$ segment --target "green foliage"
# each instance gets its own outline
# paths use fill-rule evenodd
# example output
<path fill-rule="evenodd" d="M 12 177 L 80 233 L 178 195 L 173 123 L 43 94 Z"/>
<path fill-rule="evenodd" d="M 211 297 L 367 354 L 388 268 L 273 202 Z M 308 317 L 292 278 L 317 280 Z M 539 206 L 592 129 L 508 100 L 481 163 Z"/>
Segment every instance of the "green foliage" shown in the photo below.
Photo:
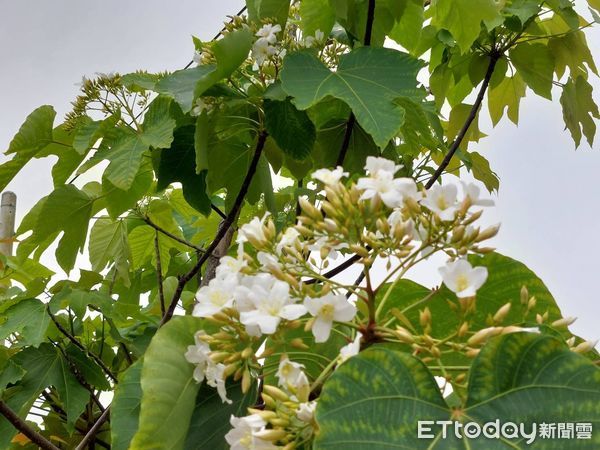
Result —
<path fill-rule="evenodd" d="M 158 331 L 145 353 L 140 382 L 142 393 L 138 430 L 132 439 L 129 449 L 167 448 L 175 450 L 183 448 L 192 414 L 194 410 L 196 395 L 200 387 L 192 378 L 193 366 L 188 363 L 184 356 L 187 346 L 194 343 L 194 334 L 201 326 L 201 321 L 193 317 L 179 317 L 174 319 Z"/>
<path fill-rule="evenodd" d="M 439 430 L 435 430 L 436 438 L 431 440 L 417 439 L 417 434 L 412 424 L 415 417 L 433 421 L 456 419 L 462 422 L 474 421 L 481 424 L 499 419 L 501 423 L 511 422 L 522 423 L 529 427 L 533 423 L 564 421 L 567 414 L 571 421 L 588 421 L 600 414 L 600 370 L 584 358 L 571 352 L 555 338 L 526 333 L 516 333 L 494 339 L 473 362 L 470 376 L 467 405 L 463 411 L 452 412 L 437 389 L 436 382 L 425 366 L 413 357 L 404 353 L 382 348 L 369 349 L 342 365 L 325 385 L 317 411 L 317 420 L 321 429 L 315 443 L 315 450 L 343 445 L 347 449 L 365 449 L 401 442 L 409 448 L 455 448 L 462 443 L 450 432 L 447 439 L 440 439 Z M 482 436 L 469 442 L 476 448 L 503 448 L 507 445 L 516 448 L 526 448 L 516 441 L 496 442 L 487 440 Z M 570 448 L 591 448 L 592 442 L 571 441 Z M 559 440 L 551 440 L 545 443 L 536 442 L 542 449 L 562 445 Z M 369 411 L 361 416 L 360 422 L 356 420 L 358 411 Z"/>
<path fill-rule="evenodd" d="M 111 408 L 111 447 L 115 450 L 127 450 L 132 439 L 138 429 L 139 421 L 140 408 L 142 393 L 140 382 L 143 361 L 138 361 L 124 372 L 114 392 L 114 397 Z"/>
<path fill-rule="evenodd" d="M 269 133 L 273 138 L 281 149 L 287 154 L 296 159 L 303 159 L 310 155 L 313 146 L 316 138 L 316 132 L 314 126 L 306 112 L 297 110 L 290 100 L 278 101 L 267 100 L 264 105 L 265 111 L 265 125 Z"/>

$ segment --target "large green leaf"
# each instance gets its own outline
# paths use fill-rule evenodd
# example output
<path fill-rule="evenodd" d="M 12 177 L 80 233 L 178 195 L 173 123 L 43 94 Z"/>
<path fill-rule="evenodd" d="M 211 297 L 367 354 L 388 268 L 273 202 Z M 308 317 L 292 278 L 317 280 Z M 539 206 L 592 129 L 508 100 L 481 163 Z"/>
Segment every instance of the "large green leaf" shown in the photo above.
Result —
<path fill-rule="evenodd" d="M 390 37 L 412 53 L 416 48 L 419 42 L 423 27 L 424 13 L 424 3 L 420 0 L 400 0 L 402 11 L 401 15 L 390 32 Z"/>
<path fill-rule="evenodd" d="M 16 386 L 6 390 L 3 397 L 8 405 L 24 419 L 30 409 L 32 404 L 43 390 L 50 386 L 54 387 L 59 395 L 59 399 L 67 415 L 68 424 L 71 430 L 75 421 L 83 411 L 89 399 L 89 393 L 77 380 L 72 373 L 68 363 L 58 349 L 47 343 L 43 343 L 38 348 L 28 347 L 13 357 L 14 363 L 24 369 L 26 373 Z M 0 448 L 5 449 L 17 430 L 2 416 L 0 422 Z"/>
<path fill-rule="evenodd" d="M 316 31 L 318 30 L 324 33 L 327 38 L 335 23 L 335 12 L 331 7 L 328 0 L 303 0 L 300 4 L 301 29 L 302 29 L 304 36 L 314 36 Z"/>
<path fill-rule="evenodd" d="M 501 19 L 497 4 L 492 0 L 433 0 L 431 3 L 433 10 L 433 14 L 432 23 L 439 28 L 443 28 L 450 31 L 463 53 L 467 52 L 480 33 L 482 21 L 488 23 Z"/>
<path fill-rule="evenodd" d="M 175 131 L 175 139 L 171 148 L 161 151 L 159 164 L 157 173 L 158 177 L 157 189 L 161 190 L 165 188 L 170 184 L 177 181 L 182 183 L 184 197 L 188 203 L 202 213 L 208 215 L 211 210 L 211 202 L 206 192 L 206 172 L 196 173 L 195 130 L 195 126 L 186 126 Z"/>
<path fill-rule="evenodd" d="M 111 448 L 114 450 L 127 450 L 132 439 L 138 428 L 140 408 L 142 393 L 140 382 L 143 361 L 139 360 L 127 369 L 120 377 L 119 384 L 115 387 L 114 397 L 111 406 Z"/>
<path fill-rule="evenodd" d="M 274 19 L 274 22 L 284 26 L 287 20 L 290 3 L 290 0 L 246 0 L 246 4 L 248 9 L 248 15 L 251 20 L 259 22 L 264 19 Z"/>
<path fill-rule="evenodd" d="M 571 77 L 564 86 L 560 100 L 563 110 L 563 115 L 564 121 L 577 147 L 581 144 L 582 132 L 590 146 L 593 145 L 596 129 L 595 119 L 600 119 L 600 112 L 592 97 L 592 87 L 583 76 L 578 76 L 574 82 Z"/>
<path fill-rule="evenodd" d="M 138 430 L 131 441 L 130 450 L 166 449 L 175 450 L 183 448 L 199 387 L 192 377 L 194 366 L 187 361 L 184 356 L 188 346 L 194 344 L 194 334 L 201 328 L 202 320 L 189 316 L 173 318 L 155 334 L 144 356 L 141 378 L 142 398 Z"/>
<path fill-rule="evenodd" d="M 518 73 L 511 77 L 503 77 L 499 84 L 491 85 L 488 94 L 488 108 L 493 125 L 497 125 L 504 113 L 504 110 L 507 109 L 507 116 L 513 123 L 518 124 L 519 114 L 519 108 L 521 99 L 525 97 L 527 87 Z"/>
<path fill-rule="evenodd" d="M 145 115 L 143 125 L 143 131 L 140 136 L 141 140 L 149 146 L 156 148 L 168 148 L 171 144 L 173 140 L 173 131 L 177 122 L 171 116 L 171 109 L 172 99 L 165 96 L 158 96 L 150 105 Z"/>
<path fill-rule="evenodd" d="M 141 138 L 140 135 L 128 130 L 120 130 L 119 136 L 113 144 L 111 150 L 105 155 L 110 162 L 104 173 L 104 177 L 120 190 L 128 190 L 131 186 L 141 166 L 143 155 L 149 150 L 150 146 L 148 142 L 153 141 L 152 137 L 151 139 L 147 141 Z M 154 137 L 155 140 L 160 138 Z"/>
<path fill-rule="evenodd" d="M 184 113 L 189 112 L 192 108 L 194 97 L 194 91 L 198 82 L 214 71 L 214 66 L 210 65 L 194 67 L 189 69 L 179 70 L 161 79 L 156 85 L 156 91 L 171 96 L 180 106 Z"/>
<path fill-rule="evenodd" d="M 201 387 L 196 399 L 196 404 L 189 428 L 184 449 L 189 450 L 225 450 L 229 448 L 224 438 L 225 434 L 231 429 L 230 416 L 242 417 L 248 415 L 247 408 L 256 404 L 256 384 L 244 395 L 241 390 L 240 382 L 227 385 L 227 396 L 232 402 L 231 404 L 223 403 L 216 390 L 205 384 Z"/>
<path fill-rule="evenodd" d="M 594 449 L 600 444 L 600 435 L 593 432 L 591 440 L 537 439 L 530 445 L 518 439 L 488 439 L 482 435 L 476 439 L 457 439 L 451 427 L 446 439 L 442 438 L 440 426 L 432 428 L 432 438 L 418 439 L 417 420 L 435 421 L 439 420 L 458 421 L 464 424 L 473 421 L 481 425 L 492 421 L 523 423 L 529 432 L 533 423 L 583 422 L 596 424 L 600 418 L 600 369 L 583 357 L 570 351 L 565 344 L 552 337 L 528 333 L 514 333 L 493 339 L 482 351 L 473 363 L 470 375 L 466 407 L 455 410 L 448 408 L 433 377 L 426 367 L 412 356 L 386 348 L 370 348 L 343 364 L 325 384 L 317 407 L 316 416 L 320 429 L 315 442 L 315 450 L 336 447 L 352 450 L 394 447 L 412 449 L 523 449 L 528 448 L 555 449 Z"/>
<path fill-rule="evenodd" d="M 337 71 L 331 72 L 311 51 L 302 51 L 289 54 L 284 61 L 284 68 L 281 73 L 282 87 L 294 100 L 295 105 L 300 109 L 307 109 L 329 95 L 341 99 L 351 107 L 360 125 L 371 135 L 378 146 L 382 149 L 398 133 L 404 121 L 404 110 L 394 100 L 403 97 L 419 100 L 423 95 L 417 88 L 416 76 L 421 66 L 419 60 L 399 51 L 382 48 L 361 47 L 341 57 Z"/>
<path fill-rule="evenodd" d="M 52 131 L 53 123 L 56 113 L 52 106 L 44 105 L 33 111 L 26 119 L 12 140 L 6 153 L 15 155 L 11 160 L 5 163 L 0 166 L 0 190 L 3 190 L 6 186 L 21 169 L 23 167 L 45 147 L 52 141 Z"/>
<path fill-rule="evenodd" d="M 109 214 L 112 218 L 115 218 L 136 205 L 137 202 L 147 193 L 151 186 L 154 178 L 154 174 L 150 160 L 142 160 L 142 164 L 131 185 L 127 190 L 120 189 L 113 184 L 105 177 L 102 178 L 102 189 L 103 197 L 106 202 L 106 207 Z"/>
<path fill-rule="evenodd" d="M 99 272 L 103 270 L 107 264 L 114 262 L 117 272 L 124 280 L 128 280 L 130 253 L 127 237 L 127 226 L 123 220 L 111 221 L 113 220 L 101 218 L 96 221 L 90 232 L 89 249 L 89 255 L 92 266 L 92 270 Z"/>
<path fill-rule="evenodd" d="M 282 101 L 265 100 L 264 106 L 265 114 L 265 123 L 267 130 L 276 142 L 279 147 L 287 154 L 296 159 L 303 159 L 309 156 L 312 150 L 316 137 L 315 126 L 305 111 L 299 111 L 292 103 L 289 99 Z"/>
<path fill-rule="evenodd" d="M 38 347 L 46 338 L 45 334 L 48 327 L 50 318 L 46 311 L 46 305 L 39 300 L 35 299 L 25 299 L 7 309 L 2 315 L 5 320 L 0 325 L 0 340 L 5 340 L 11 333 L 18 333 L 19 337 L 16 345 L 17 347 L 30 345 Z"/>
<path fill-rule="evenodd" d="M 513 64 L 524 81 L 535 93 L 547 99 L 551 99 L 551 93 L 553 82 L 553 76 L 555 63 L 553 54 L 546 45 L 539 43 L 521 43 L 514 47 L 510 52 L 510 59 Z"/>

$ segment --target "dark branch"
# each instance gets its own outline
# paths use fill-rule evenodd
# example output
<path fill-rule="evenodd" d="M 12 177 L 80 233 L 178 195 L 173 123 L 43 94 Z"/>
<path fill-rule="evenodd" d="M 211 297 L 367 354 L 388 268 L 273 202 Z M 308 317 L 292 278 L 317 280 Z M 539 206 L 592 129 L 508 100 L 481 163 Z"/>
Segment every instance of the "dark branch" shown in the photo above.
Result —
<path fill-rule="evenodd" d="M 370 46 L 371 44 L 372 32 L 374 20 L 375 8 L 375 0 L 369 0 L 368 6 L 366 27 L 364 41 L 364 46 Z"/>
<path fill-rule="evenodd" d="M 342 272 L 350 267 L 360 260 L 361 258 L 359 255 L 355 254 L 347 260 L 342 263 L 324 274 L 323 276 L 328 279 Z M 311 279 L 304 284 L 313 284 L 320 280 L 315 279 Z"/>
<path fill-rule="evenodd" d="M 349 147 L 353 130 L 356 120 L 354 113 L 352 112 L 350 115 L 346 124 L 346 128 L 342 143 L 338 157 L 336 162 L 336 166 L 343 166 L 344 161 Z"/>
<path fill-rule="evenodd" d="M 481 106 L 485 93 L 488 87 L 495 68 L 498 61 L 502 55 L 501 52 L 493 51 L 490 56 L 490 60 L 485 77 L 479 91 L 475 102 L 472 107 L 467 119 L 442 162 L 437 169 L 434 174 L 429 180 L 426 185 L 426 189 L 430 189 L 433 185 L 440 177 L 449 164 L 452 158 L 464 139 L 472 123 L 475 119 Z"/>
<path fill-rule="evenodd" d="M 163 317 L 160 324 L 162 326 L 171 319 L 185 286 L 201 269 L 204 263 L 217 247 L 235 221 L 242 206 L 245 198 L 258 165 L 259 160 L 263 150 L 267 136 L 267 132 L 263 131 L 259 133 L 255 151 L 246 176 L 241 186 L 232 208 L 227 216 L 223 221 L 214 239 L 205 252 L 198 260 L 194 267 L 188 272 L 179 278 L 178 284 L 165 315 Z"/>
<path fill-rule="evenodd" d="M 59 448 L 28 425 L 25 420 L 21 419 L 4 401 L 0 400 L 0 413 L 19 431 L 34 443 L 44 450 L 59 450 Z"/>
<path fill-rule="evenodd" d="M 47 311 L 51 319 L 61 333 L 67 337 L 72 343 L 95 361 L 102 369 L 105 373 L 113 382 L 117 383 L 118 381 L 116 377 L 112 372 L 108 366 L 96 355 L 91 352 L 82 344 L 77 340 L 77 338 L 64 328 L 48 308 Z"/>
<path fill-rule="evenodd" d="M 105 409 L 101 415 L 96 421 L 82 440 L 78 445 L 75 450 L 83 450 L 89 442 L 93 439 L 100 428 L 109 417 L 110 415 L 110 406 Z"/>

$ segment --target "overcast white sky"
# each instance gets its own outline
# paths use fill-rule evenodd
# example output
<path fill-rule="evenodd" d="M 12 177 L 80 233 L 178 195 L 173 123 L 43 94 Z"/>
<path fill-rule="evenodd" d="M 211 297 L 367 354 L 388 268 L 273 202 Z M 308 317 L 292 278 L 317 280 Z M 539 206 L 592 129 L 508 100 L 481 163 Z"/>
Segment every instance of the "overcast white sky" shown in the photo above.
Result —
<path fill-rule="evenodd" d="M 41 104 L 52 104 L 61 118 L 69 109 L 69 102 L 77 95 L 77 84 L 83 75 L 114 71 L 125 73 L 141 68 L 150 71 L 173 70 L 183 67 L 191 58 L 193 50 L 191 34 L 208 40 L 219 30 L 226 15 L 236 13 L 244 3 L 240 0 L 200 1 L 182 0 L 167 2 L 160 0 L 129 1 L 107 0 L 100 2 L 74 0 L 0 0 L 0 151 L 5 149 L 27 115 Z M 576 151 L 563 125 L 558 97 L 552 102 L 536 98 L 529 92 L 521 108 L 521 121 L 518 128 L 505 121 L 493 131 L 485 119 L 481 128 L 491 136 L 480 142 L 478 150 L 488 158 L 502 180 L 495 210 L 486 213 L 486 223 L 503 222 L 500 234 L 494 243 L 500 252 L 524 262 L 545 281 L 565 314 L 580 317 L 571 330 L 589 339 L 599 339 L 598 320 L 600 313 L 597 279 L 599 274 L 600 235 L 598 228 L 600 216 L 600 135 L 593 149 L 583 145 Z M 7 187 L 18 194 L 17 222 L 38 199 L 51 190 L 50 164 L 48 160 L 35 160 Z M 600 26 L 588 34 L 596 58 L 600 63 Z M 439 283 L 438 274 L 421 272 L 414 274 L 417 279 L 430 285 Z M 594 76 L 591 81 L 596 90 L 596 102 L 600 101 L 600 84 Z"/>

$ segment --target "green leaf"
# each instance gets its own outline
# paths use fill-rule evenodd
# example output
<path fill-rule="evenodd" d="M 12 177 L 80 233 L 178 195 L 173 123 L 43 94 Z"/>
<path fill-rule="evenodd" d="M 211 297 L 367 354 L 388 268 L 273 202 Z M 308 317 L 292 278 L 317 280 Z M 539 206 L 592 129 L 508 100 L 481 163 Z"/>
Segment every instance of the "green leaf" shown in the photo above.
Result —
<path fill-rule="evenodd" d="M 184 113 L 188 113 L 192 108 L 194 97 L 194 91 L 198 82 L 214 71 L 214 65 L 206 65 L 176 71 L 172 74 L 166 76 L 156 84 L 156 91 L 163 94 L 168 95 L 174 99 L 179 105 Z"/>
<path fill-rule="evenodd" d="M 571 78 L 576 78 L 580 73 L 583 77 L 587 75 L 585 64 L 598 76 L 598 73 L 591 51 L 587 43 L 585 35 L 582 31 L 574 31 L 567 28 L 562 36 L 551 38 L 548 42 L 548 46 L 555 59 L 555 71 L 558 78 L 562 78 L 568 66 Z"/>
<path fill-rule="evenodd" d="M 446 127 L 446 135 L 450 143 L 455 140 L 465 123 L 468 117 L 470 116 L 473 105 L 461 103 L 453 107 L 450 113 L 449 120 Z M 479 129 L 479 111 L 466 133 L 462 142 L 462 147 L 466 148 L 469 142 L 478 142 L 483 136 Z"/>
<path fill-rule="evenodd" d="M 325 383 L 316 410 L 316 417 L 319 427 L 319 432 L 314 443 L 314 449 L 342 448 L 346 450 L 367 450 L 387 448 L 393 446 L 410 449 L 424 449 L 430 444 L 417 438 L 416 427 L 416 420 L 444 420 L 449 418 L 450 414 L 434 379 L 426 368 L 420 361 L 406 353 L 402 353 L 385 348 L 376 347 L 367 349 L 341 365 Z"/>
<path fill-rule="evenodd" d="M 250 20 L 259 22 L 264 19 L 274 19 L 276 23 L 280 24 L 283 28 L 287 20 L 289 10 L 290 0 L 246 0 L 246 4 L 248 9 L 248 15 Z"/>
<path fill-rule="evenodd" d="M 93 360 L 75 345 L 69 345 L 66 349 L 66 354 L 68 359 L 75 367 L 78 371 L 90 385 L 101 391 L 111 391 L 112 389 L 110 384 L 106 379 L 102 368 Z"/>
<path fill-rule="evenodd" d="M 187 361 L 184 356 L 188 346 L 194 344 L 194 335 L 202 326 L 202 320 L 188 315 L 174 318 L 158 330 L 151 342 L 144 357 L 141 378 L 142 398 L 138 430 L 131 441 L 130 450 L 143 449 L 157 449 L 166 448 L 174 450 L 183 448 L 192 415 L 199 386 L 192 377 L 194 366 Z"/>
<path fill-rule="evenodd" d="M 127 227 L 124 221 L 120 220 L 114 221 L 102 218 L 96 221 L 90 232 L 89 249 L 89 255 L 92 266 L 92 270 L 99 272 L 103 270 L 110 263 L 114 262 L 117 272 L 122 279 L 128 281 L 130 253 L 127 237 Z"/>
<path fill-rule="evenodd" d="M 479 36 L 482 22 L 494 22 L 501 17 L 496 3 L 492 0 L 433 0 L 431 4 L 433 9 L 433 13 L 432 24 L 449 31 L 452 35 L 463 53 L 467 52 L 473 43 Z"/>
<path fill-rule="evenodd" d="M 566 345 L 553 337 L 528 333 L 513 333 L 493 339 L 481 352 L 472 365 L 468 387 L 468 395 L 465 407 L 452 410 L 447 406 L 433 377 L 424 365 L 412 356 L 386 348 L 371 347 L 343 364 L 325 384 L 316 411 L 316 418 L 320 430 L 314 445 L 315 450 L 337 447 L 352 450 L 366 450 L 389 447 L 392 442 L 401 448 L 422 449 L 463 448 L 468 443 L 463 439 L 458 440 L 451 427 L 445 439 L 441 438 L 441 426 L 433 426 L 431 439 L 417 437 L 417 420 L 475 422 L 481 425 L 498 420 L 502 424 L 509 422 L 524 424 L 526 430 L 532 430 L 532 423 L 584 422 L 595 423 L 600 416 L 600 369 L 583 357 L 570 351 Z M 490 440 L 482 434 L 477 438 L 469 439 L 467 448 L 530 448 L 521 440 Z M 600 435 L 592 433 L 592 440 L 569 440 L 569 449 L 590 449 L 600 444 Z M 538 434 L 537 448 L 564 448 L 564 439 L 541 439 Z M 364 413 L 357 418 L 357 410 Z"/>
<path fill-rule="evenodd" d="M 488 160 L 476 152 L 470 152 L 468 156 L 470 160 L 470 169 L 476 179 L 484 183 L 484 184 L 490 193 L 499 189 L 499 179 L 495 172 L 491 170 Z"/>
<path fill-rule="evenodd" d="M 491 85 L 488 94 L 488 107 L 491 119 L 494 126 L 498 124 L 504 113 L 507 108 L 507 116 L 514 124 L 518 124 L 519 116 L 519 108 L 521 99 L 525 97 L 526 91 L 526 86 L 520 75 L 517 73 L 512 77 L 505 77 L 496 85 Z"/>
<path fill-rule="evenodd" d="M 214 131 L 215 121 L 213 116 L 209 116 L 207 112 L 203 111 L 197 118 L 194 139 L 196 162 L 195 169 L 197 174 L 201 173 L 203 170 L 207 170 L 209 166 L 208 159 L 208 153 L 211 139 Z"/>
<path fill-rule="evenodd" d="M 512 0 L 511 4 L 508 4 L 504 11 L 517 17 L 518 17 L 522 27 L 531 17 L 537 15 L 541 8 L 541 2 L 537 0 Z"/>
<path fill-rule="evenodd" d="M 592 87 L 583 76 L 578 76 L 574 82 L 571 77 L 564 86 L 560 100 L 563 110 L 563 118 L 566 126 L 569 130 L 577 148 L 581 144 L 582 132 L 590 146 L 593 145 L 596 129 L 596 124 L 594 119 L 600 119 L 600 112 L 592 97 Z"/>
<path fill-rule="evenodd" d="M 90 119 L 76 129 L 73 138 L 73 147 L 80 155 L 84 155 L 96 142 L 99 139 L 105 136 L 116 124 L 120 119 L 120 114 L 116 114 L 110 116 L 103 120 L 94 121 Z"/>
<path fill-rule="evenodd" d="M 159 96 L 150 104 L 148 110 L 145 115 L 143 125 L 143 131 L 140 136 L 141 140 L 150 147 L 157 148 L 169 148 L 173 140 L 173 131 L 177 122 L 171 116 L 171 112 L 172 99 L 165 96 Z"/>
<path fill-rule="evenodd" d="M 14 410 L 20 417 L 25 418 L 33 403 L 42 391 L 51 385 L 56 389 L 61 403 L 67 414 L 67 423 L 72 432 L 75 421 L 84 410 L 89 398 L 89 392 L 83 388 L 73 375 L 67 362 L 58 349 L 47 343 L 42 343 L 38 348 L 28 347 L 17 354 L 13 357 L 13 362 L 24 369 L 26 373 L 15 388 L 4 393 L 4 399 L 10 408 Z M 0 448 L 6 448 L 17 431 L 4 417 L 0 417 Z"/>
<path fill-rule="evenodd" d="M 183 189 L 184 197 L 189 204 L 205 215 L 210 214 L 211 208 L 211 202 L 206 192 L 206 171 L 196 174 L 195 130 L 195 126 L 186 126 L 176 130 L 175 135 L 175 139 L 171 148 L 161 151 L 160 156 L 160 161 L 157 173 L 158 178 L 157 187 L 158 191 L 164 189 L 170 184 L 174 182 L 181 182 Z"/>
<path fill-rule="evenodd" d="M 149 150 L 150 146 L 147 142 L 134 132 L 127 130 L 120 130 L 119 136 L 106 156 L 111 162 L 106 169 L 103 176 L 119 189 L 124 190 L 128 190 L 131 186 L 141 166 L 143 155 Z"/>
<path fill-rule="evenodd" d="M 46 305 L 39 300 L 31 298 L 23 300 L 7 309 L 2 315 L 5 320 L 0 325 L 0 340 L 6 339 L 10 334 L 15 333 L 19 334 L 17 347 L 27 346 L 29 345 L 37 347 L 47 339 L 45 335 L 49 324 L 50 318 L 46 311 Z"/>
<path fill-rule="evenodd" d="M 300 4 L 300 14 L 301 20 L 300 25 L 304 36 L 314 36 L 316 31 L 319 30 L 325 34 L 325 38 L 329 35 L 335 23 L 335 12 L 331 7 L 328 0 L 303 0 Z"/>
<path fill-rule="evenodd" d="M 53 124 L 56 113 L 52 106 L 45 105 L 36 109 L 28 116 L 11 142 L 8 150 L 4 153 L 16 155 L 9 161 L 0 166 L 0 190 L 3 190 L 19 171 L 34 157 L 45 147 L 52 141 Z"/>
<path fill-rule="evenodd" d="M 302 110 L 309 108 L 327 96 L 331 96 L 341 99 L 351 107 L 356 116 L 358 123 L 371 135 L 378 146 L 382 149 L 397 134 L 404 120 L 404 110 L 394 101 L 401 97 L 406 97 L 419 101 L 423 95 L 417 88 L 416 76 L 421 67 L 421 62 L 405 53 L 383 48 L 362 47 L 342 56 L 336 72 L 332 72 L 310 51 L 295 52 L 286 56 L 281 77 L 283 89 L 294 98 L 295 105 Z"/>
<path fill-rule="evenodd" d="M 37 242 L 41 242 L 46 238 L 50 237 L 63 230 L 63 235 L 59 243 L 56 254 L 58 263 L 67 273 L 74 265 L 77 253 L 83 249 L 86 238 L 88 225 L 92 212 L 95 199 L 72 185 L 64 185 L 54 190 L 44 202 L 34 228 L 34 232 Z"/>
<path fill-rule="evenodd" d="M 190 424 L 184 448 L 188 450 L 206 449 L 215 450 L 225 450 L 230 448 L 223 437 L 231 430 L 230 416 L 242 417 L 248 415 L 247 408 L 256 404 L 256 384 L 246 394 L 242 394 L 240 382 L 227 385 L 227 396 L 232 402 L 231 404 L 223 403 L 215 389 L 210 387 L 204 383 L 197 394 L 196 403 Z"/>
<path fill-rule="evenodd" d="M 550 49 L 546 45 L 539 43 L 521 43 L 510 50 L 510 60 L 517 70 L 519 74 L 528 86 L 537 94 L 550 100 L 555 63 L 553 54 Z"/>
<path fill-rule="evenodd" d="M 152 166 L 150 160 L 142 160 L 139 171 L 135 176 L 131 186 L 126 190 L 120 189 L 113 184 L 105 177 L 102 178 L 102 193 L 103 197 L 106 202 L 106 208 L 109 214 L 112 218 L 116 218 L 123 213 L 134 207 L 141 198 L 148 193 L 154 179 Z"/>
<path fill-rule="evenodd" d="M 422 1 L 418 0 L 401 0 L 400 3 L 402 10 L 400 18 L 396 22 L 389 34 L 390 37 L 406 49 L 413 55 L 419 43 L 423 26 L 424 14 L 424 5 Z"/>
<path fill-rule="evenodd" d="M 316 137 L 316 131 L 314 125 L 305 111 L 299 111 L 288 98 L 284 101 L 279 101 L 265 100 L 264 104 L 265 118 L 265 123 L 267 130 L 276 142 L 279 147 L 287 154 L 292 157 L 299 160 L 307 158 L 311 153 Z"/>
<path fill-rule="evenodd" d="M 143 361 L 139 360 L 127 369 L 119 378 L 119 382 L 114 391 L 114 397 L 111 406 L 111 448 L 114 450 L 127 450 L 132 439 L 138 428 L 142 391 L 140 383 Z"/>

